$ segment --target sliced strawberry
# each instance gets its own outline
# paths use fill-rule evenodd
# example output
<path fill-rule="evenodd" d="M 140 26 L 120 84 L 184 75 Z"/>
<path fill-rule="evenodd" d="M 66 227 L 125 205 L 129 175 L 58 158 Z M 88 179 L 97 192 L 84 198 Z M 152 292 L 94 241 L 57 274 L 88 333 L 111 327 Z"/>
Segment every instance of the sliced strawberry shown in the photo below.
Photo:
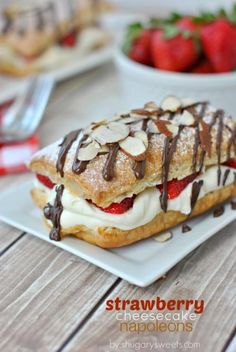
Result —
<path fill-rule="evenodd" d="M 40 182 L 45 186 L 51 189 L 53 188 L 55 184 L 50 180 L 47 176 L 39 174 L 36 174 L 36 176 L 39 181 Z"/>
<path fill-rule="evenodd" d="M 231 159 L 229 160 L 223 164 L 229 167 L 234 168 L 236 169 L 236 159 Z"/>
<path fill-rule="evenodd" d="M 190 183 L 196 178 L 197 174 L 195 173 L 193 174 L 188 176 L 180 180 L 174 179 L 168 182 L 167 186 L 168 198 L 169 199 L 173 199 L 177 197 L 186 187 L 189 183 Z M 163 185 L 158 185 L 157 187 L 160 191 L 162 194 L 163 190 Z"/>
<path fill-rule="evenodd" d="M 98 208 L 107 213 L 114 214 L 122 214 L 126 212 L 128 210 L 133 206 L 133 201 L 134 203 L 135 196 L 134 196 L 130 198 L 126 198 L 124 199 L 119 203 L 113 203 L 107 207 L 106 208 L 98 207 Z"/>
<path fill-rule="evenodd" d="M 144 30 L 139 37 L 134 40 L 132 44 L 132 46 L 128 53 L 128 56 L 133 60 L 142 64 L 149 65 L 153 64 L 152 63 L 151 56 L 151 30 Z"/>
<path fill-rule="evenodd" d="M 188 70 L 192 66 L 198 61 L 199 57 L 199 53 L 196 44 L 192 38 L 186 38 L 184 35 L 180 34 L 170 38 L 169 39 L 165 38 L 165 34 L 163 30 L 158 29 L 154 31 L 152 35 L 151 46 L 152 57 L 154 65 L 157 68 L 170 71 L 175 71 L 180 72 Z"/>
<path fill-rule="evenodd" d="M 201 62 L 193 68 L 192 69 L 190 72 L 192 73 L 199 74 L 210 74 L 215 73 L 215 71 L 213 67 L 209 61 L 205 60 Z"/>
<path fill-rule="evenodd" d="M 75 30 L 73 30 L 70 32 L 59 40 L 61 41 L 59 42 L 61 46 L 68 47 L 74 47 L 76 45 L 77 39 L 77 31 Z"/>
<path fill-rule="evenodd" d="M 236 68 L 236 26 L 224 19 L 220 19 L 204 26 L 201 31 L 201 40 L 204 52 L 209 61 L 214 68 L 216 72 L 220 73 L 232 71 Z"/>

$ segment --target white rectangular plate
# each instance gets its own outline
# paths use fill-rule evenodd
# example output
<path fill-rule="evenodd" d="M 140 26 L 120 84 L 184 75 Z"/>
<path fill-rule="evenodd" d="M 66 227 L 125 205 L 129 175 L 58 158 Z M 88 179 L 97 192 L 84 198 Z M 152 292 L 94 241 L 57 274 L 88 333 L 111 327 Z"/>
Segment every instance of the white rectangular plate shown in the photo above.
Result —
<path fill-rule="evenodd" d="M 0 196 L 0 220 L 51 243 L 52 244 L 70 252 L 124 279 L 139 286 L 145 287 L 164 275 L 169 270 L 190 252 L 210 237 L 231 222 L 236 219 L 236 211 L 231 209 L 230 204 L 226 204 L 224 214 L 218 218 L 214 218 L 211 211 L 188 222 L 192 229 L 190 232 L 183 234 L 181 230 L 181 225 L 176 227 L 172 231 L 173 235 L 172 239 L 163 243 L 157 242 L 153 237 L 122 248 L 108 250 L 102 249 L 78 239 L 72 237 L 68 237 L 59 242 L 49 240 L 48 231 L 42 220 L 40 210 L 33 205 L 30 195 L 30 190 L 33 186 L 33 182 L 29 181 L 3 192 Z"/>
<path fill-rule="evenodd" d="M 111 44 L 104 47 L 98 49 L 76 60 L 71 61 L 71 62 L 53 70 L 45 71 L 45 74 L 53 78 L 55 82 L 59 82 L 72 77 L 76 75 L 97 67 L 103 64 L 112 59 L 114 51 L 114 46 Z M 24 85 L 27 78 L 17 78 L 5 76 L 0 76 L 0 85 L 1 89 L 0 94 L 0 102 L 5 101 L 14 97 L 19 93 Z"/>

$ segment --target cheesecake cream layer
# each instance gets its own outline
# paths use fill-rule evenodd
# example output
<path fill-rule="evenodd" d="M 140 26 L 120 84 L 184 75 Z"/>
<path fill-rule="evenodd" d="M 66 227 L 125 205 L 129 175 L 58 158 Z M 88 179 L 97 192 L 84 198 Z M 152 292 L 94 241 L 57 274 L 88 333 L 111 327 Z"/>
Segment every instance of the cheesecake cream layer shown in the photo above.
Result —
<path fill-rule="evenodd" d="M 115 227 L 122 230 L 130 230 L 146 224 L 152 220 L 158 213 L 162 212 L 160 201 L 160 191 L 155 187 L 150 187 L 141 193 L 135 198 L 133 206 L 129 210 L 122 214 L 116 215 L 104 212 L 94 205 L 82 198 L 73 195 L 65 188 L 62 197 L 63 211 L 61 217 L 61 224 L 62 228 L 67 228 L 75 226 L 79 224 L 87 226 L 89 228 L 94 229 L 97 227 Z M 203 184 L 198 199 L 202 198 L 208 193 L 219 189 L 223 187 L 223 180 L 225 171 L 228 169 L 230 170 L 224 186 L 232 184 L 235 180 L 235 169 L 224 166 L 221 166 L 221 184 L 217 186 L 217 166 L 214 166 L 207 169 L 204 173 L 200 175 L 183 190 L 176 198 L 168 200 L 168 210 L 178 211 L 184 214 L 190 214 L 191 210 L 191 199 L 193 182 L 202 180 Z M 35 187 L 44 190 L 47 195 L 47 202 L 53 205 L 56 194 L 55 187 L 51 190 L 42 185 L 39 181 L 35 180 Z"/>

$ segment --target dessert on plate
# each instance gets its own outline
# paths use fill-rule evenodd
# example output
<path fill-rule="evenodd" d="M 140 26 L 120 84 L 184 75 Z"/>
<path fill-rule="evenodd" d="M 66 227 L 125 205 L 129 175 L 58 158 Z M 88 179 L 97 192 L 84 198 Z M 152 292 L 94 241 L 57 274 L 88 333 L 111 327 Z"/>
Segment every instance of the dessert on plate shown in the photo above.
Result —
<path fill-rule="evenodd" d="M 142 108 L 136 109 L 117 115 L 110 121 L 104 120 L 92 123 L 88 128 L 72 131 L 59 141 L 35 153 L 28 167 L 36 174 L 32 196 L 34 201 L 43 211 L 46 223 L 50 229 L 50 239 L 58 241 L 68 234 L 105 248 L 124 246 L 135 242 L 172 227 L 194 216 L 201 214 L 236 195 L 236 122 L 222 110 L 213 108 L 208 102 L 195 102 L 190 99 L 180 99 L 170 95 L 158 106 L 153 102 L 149 102 Z"/>
<path fill-rule="evenodd" d="M 55 1 L 43 0 L 39 2 L 35 0 L 17 2 L 13 0 L 5 6 L 0 5 L 0 72 L 18 76 L 24 76 L 39 72 L 57 68 L 79 59 L 93 50 L 103 46 L 109 42 L 110 38 L 109 34 L 100 28 L 96 23 L 96 19 L 98 10 L 94 1 L 88 0 L 59 0 Z"/>

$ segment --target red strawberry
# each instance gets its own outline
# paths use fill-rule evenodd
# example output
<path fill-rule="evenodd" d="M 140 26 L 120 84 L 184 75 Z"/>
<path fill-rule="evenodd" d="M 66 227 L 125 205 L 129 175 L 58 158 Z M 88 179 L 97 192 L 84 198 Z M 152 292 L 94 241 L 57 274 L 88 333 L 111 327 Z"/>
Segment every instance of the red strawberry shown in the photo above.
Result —
<path fill-rule="evenodd" d="M 51 189 L 53 188 L 55 184 L 50 180 L 47 176 L 39 174 L 36 174 L 37 179 L 45 186 Z"/>
<path fill-rule="evenodd" d="M 151 49 L 154 66 L 160 69 L 179 72 L 184 71 L 188 69 L 196 63 L 199 57 L 199 54 L 194 41 L 192 38 L 185 38 L 181 33 L 169 39 L 165 39 L 163 30 L 156 30 L 152 35 Z"/>
<path fill-rule="evenodd" d="M 211 64 L 207 61 L 203 61 L 201 62 L 197 65 L 190 71 L 191 73 L 200 74 L 210 74 L 215 73 L 215 72 Z"/>
<path fill-rule="evenodd" d="M 212 65 L 214 67 L 215 71 L 220 73 L 224 72 L 228 72 L 236 68 L 236 26 L 224 19 L 220 19 L 204 26 L 201 31 L 201 40 L 204 52 L 209 61 Z"/>
<path fill-rule="evenodd" d="M 229 167 L 234 168 L 236 169 L 236 159 L 231 159 L 229 160 L 223 164 Z"/>
<path fill-rule="evenodd" d="M 107 207 L 105 208 L 98 207 L 101 209 L 101 210 L 107 213 L 114 214 L 122 214 L 124 213 L 133 206 L 133 204 L 135 196 L 134 196 L 130 198 L 126 198 L 124 199 L 119 203 L 113 203 Z"/>
<path fill-rule="evenodd" d="M 73 30 L 70 32 L 62 38 L 60 40 L 60 45 L 66 47 L 74 47 L 76 45 L 77 39 L 77 31 Z"/>
<path fill-rule="evenodd" d="M 187 16 L 182 18 L 177 22 L 177 27 L 180 28 L 187 30 L 191 32 L 195 32 L 195 31 L 199 30 L 200 26 L 199 24 L 193 22 L 192 18 Z"/>
<path fill-rule="evenodd" d="M 174 179 L 168 182 L 167 186 L 168 194 L 168 199 L 173 199 L 177 197 L 186 187 L 186 186 L 196 178 L 197 174 L 192 174 L 180 180 Z M 163 185 L 159 185 L 157 186 L 161 193 L 163 192 Z"/>
<path fill-rule="evenodd" d="M 135 39 L 129 52 L 128 55 L 131 59 L 142 64 L 148 65 L 152 65 L 151 58 L 151 54 L 150 50 L 151 46 L 151 30 L 144 30 L 141 35 L 137 38 Z"/>

